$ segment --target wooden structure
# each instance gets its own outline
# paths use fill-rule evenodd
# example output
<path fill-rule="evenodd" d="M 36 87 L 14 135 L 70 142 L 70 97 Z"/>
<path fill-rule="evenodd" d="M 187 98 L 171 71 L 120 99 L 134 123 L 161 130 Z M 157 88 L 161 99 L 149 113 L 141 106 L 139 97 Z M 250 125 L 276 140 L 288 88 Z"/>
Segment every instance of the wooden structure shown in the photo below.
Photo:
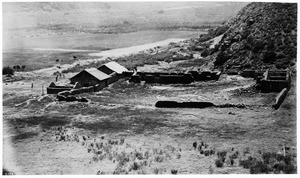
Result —
<path fill-rule="evenodd" d="M 77 81 L 82 87 L 94 86 L 98 85 L 100 87 L 98 88 L 103 88 L 107 86 L 108 86 L 109 82 L 107 81 L 112 77 L 102 72 L 96 68 L 89 68 L 91 69 L 86 69 L 77 74 L 71 78 L 70 77 L 71 84 L 75 84 Z"/>
<path fill-rule="evenodd" d="M 108 84 L 109 84 L 113 83 L 117 81 L 125 76 L 125 72 L 129 71 L 123 66 L 117 63 L 117 62 L 112 61 L 110 62 L 105 64 L 99 67 L 98 70 L 110 76 L 110 78 L 108 80 Z"/>

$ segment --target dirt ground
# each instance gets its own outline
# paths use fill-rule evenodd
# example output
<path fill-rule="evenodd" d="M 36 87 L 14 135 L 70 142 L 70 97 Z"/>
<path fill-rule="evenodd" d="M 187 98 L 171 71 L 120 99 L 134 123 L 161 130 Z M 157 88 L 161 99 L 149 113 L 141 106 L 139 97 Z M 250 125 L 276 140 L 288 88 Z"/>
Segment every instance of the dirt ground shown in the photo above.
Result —
<path fill-rule="evenodd" d="M 270 107 L 275 101 L 276 93 L 260 93 L 252 89 L 256 81 L 238 76 L 232 76 L 222 75 L 219 81 L 196 82 L 186 85 L 132 84 L 125 80 L 121 80 L 99 92 L 79 95 L 86 98 L 90 101 L 86 103 L 72 102 L 57 102 L 55 95 L 42 95 L 42 85 L 46 86 L 56 78 L 42 76 L 34 79 L 34 87 L 30 88 L 33 80 L 28 79 L 3 85 L 3 143 L 4 166 L 17 174 L 33 174 L 37 175 L 46 174 L 168 174 L 175 171 L 179 174 L 249 174 L 249 169 L 245 169 L 239 165 L 239 160 L 247 155 L 259 156 L 259 152 L 279 152 L 284 144 L 296 150 L 296 91 L 293 77 L 293 85 L 286 98 L 279 110 L 275 110 Z M 225 108 L 214 107 L 202 109 L 191 109 L 185 108 L 177 109 L 155 108 L 155 103 L 159 100 L 194 101 L 209 101 L 217 105 L 226 104 L 244 104 L 244 108 L 233 107 Z M 239 151 L 240 155 L 232 165 L 228 162 L 221 168 L 216 167 L 215 162 L 217 158 L 216 154 L 207 155 L 201 154 L 199 150 L 193 148 L 193 142 L 204 143 L 204 150 L 212 150 L 216 152 L 225 150 L 230 154 Z M 68 74 L 65 78 L 60 79 L 59 83 L 66 83 L 72 74 Z"/>

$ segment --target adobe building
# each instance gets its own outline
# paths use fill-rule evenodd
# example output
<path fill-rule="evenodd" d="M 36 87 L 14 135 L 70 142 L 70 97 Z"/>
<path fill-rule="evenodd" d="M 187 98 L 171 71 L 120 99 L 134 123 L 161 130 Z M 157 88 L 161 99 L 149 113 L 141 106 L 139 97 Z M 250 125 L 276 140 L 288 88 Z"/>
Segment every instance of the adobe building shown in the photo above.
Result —
<path fill-rule="evenodd" d="M 98 70 L 99 70 L 104 73 L 110 76 L 110 78 L 108 80 L 108 84 L 114 83 L 115 82 L 121 78 L 125 77 L 124 76 L 124 72 L 125 72 L 129 71 L 123 66 L 117 63 L 117 62 L 112 61 L 110 62 L 105 64 L 99 67 Z"/>
<path fill-rule="evenodd" d="M 98 85 L 98 86 L 103 88 L 109 85 L 109 80 L 111 77 L 110 75 L 106 75 L 108 74 L 102 72 L 96 68 L 92 68 L 88 69 L 85 69 L 71 78 L 70 77 L 71 84 L 75 84 L 77 81 L 81 86 L 85 87 Z"/>

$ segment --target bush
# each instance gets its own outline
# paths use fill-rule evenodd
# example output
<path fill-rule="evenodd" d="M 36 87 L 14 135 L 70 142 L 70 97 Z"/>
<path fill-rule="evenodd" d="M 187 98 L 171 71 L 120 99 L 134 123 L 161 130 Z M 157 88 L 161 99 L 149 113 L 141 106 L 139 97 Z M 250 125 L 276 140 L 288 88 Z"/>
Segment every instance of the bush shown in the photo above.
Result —
<path fill-rule="evenodd" d="M 207 34 L 206 34 L 202 36 L 201 36 L 198 41 L 200 42 L 204 42 L 209 40 L 213 38 L 213 37 Z"/>
<path fill-rule="evenodd" d="M 256 164 L 256 159 L 250 156 L 251 157 L 247 157 L 249 158 L 245 160 L 240 160 L 240 166 L 242 166 L 247 169 L 248 169 L 254 165 Z"/>
<path fill-rule="evenodd" d="M 226 157 L 227 153 L 227 151 L 220 151 L 222 152 L 218 152 L 217 154 L 219 158 L 221 158 Z"/>
<path fill-rule="evenodd" d="M 172 174 L 176 175 L 178 172 L 178 170 L 172 169 L 171 170 L 171 174 Z"/>
<path fill-rule="evenodd" d="M 142 166 L 136 162 L 133 162 L 133 163 L 130 168 L 129 171 L 134 170 L 136 171 L 137 170 Z"/>
<path fill-rule="evenodd" d="M 4 67 L 3 70 L 3 75 L 14 75 L 14 70 L 8 66 L 6 67 Z"/>
<path fill-rule="evenodd" d="M 273 63 L 274 62 L 276 57 L 276 53 L 272 51 L 268 51 L 264 53 L 263 57 L 263 61 L 266 63 Z"/>
<path fill-rule="evenodd" d="M 224 163 L 221 159 L 217 159 L 215 162 L 216 167 L 223 167 Z"/>
<path fill-rule="evenodd" d="M 206 57 L 210 54 L 210 50 L 206 48 L 201 54 L 202 57 Z"/>
<path fill-rule="evenodd" d="M 229 58 L 229 55 L 227 51 L 221 51 L 217 56 L 215 61 L 214 64 L 216 66 L 220 66 L 224 64 Z"/>
<path fill-rule="evenodd" d="M 161 162 L 159 163 L 163 162 L 164 158 L 165 157 L 159 155 L 155 157 L 155 161 L 157 162 Z"/>
<path fill-rule="evenodd" d="M 268 169 L 268 165 L 267 164 L 260 161 L 258 162 L 257 162 L 253 165 L 250 167 L 250 173 L 253 174 L 257 174 L 268 173 L 272 170 Z"/>

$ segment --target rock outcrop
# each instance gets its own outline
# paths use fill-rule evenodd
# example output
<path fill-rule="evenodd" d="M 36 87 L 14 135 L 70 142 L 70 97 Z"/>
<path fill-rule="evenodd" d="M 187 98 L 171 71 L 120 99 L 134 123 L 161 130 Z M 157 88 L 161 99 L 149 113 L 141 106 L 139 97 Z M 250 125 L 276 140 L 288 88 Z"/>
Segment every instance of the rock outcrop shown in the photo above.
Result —
<path fill-rule="evenodd" d="M 227 29 L 219 43 L 214 48 L 210 50 L 210 57 L 214 55 L 214 64 L 215 68 L 219 68 L 230 69 L 235 68 L 240 70 L 245 69 L 253 69 L 274 68 L 283 69 L 295 67 L 297 47 L 297 3 L 267 3 L 255 2 L 249 4 L 239 12 L 236 17 L 223 24 Z"/>

